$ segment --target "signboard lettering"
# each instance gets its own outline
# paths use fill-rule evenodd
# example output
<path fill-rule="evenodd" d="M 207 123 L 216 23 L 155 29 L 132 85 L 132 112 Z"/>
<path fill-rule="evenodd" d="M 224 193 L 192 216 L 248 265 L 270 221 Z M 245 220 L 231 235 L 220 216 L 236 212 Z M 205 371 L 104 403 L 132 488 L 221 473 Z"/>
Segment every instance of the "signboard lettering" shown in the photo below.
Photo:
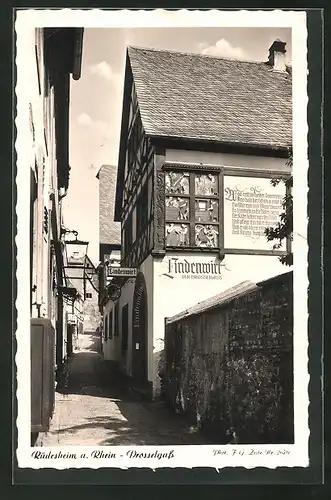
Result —
<path fill-rule="evenodd" d="M 222 267 L 222 263 L 218 261 L 214 260 L 204 261 L 189 261 L 186 259 L 181 259 L 174 257 L 169 258 L 168 265 L 168 271 L 170 275 L 180 275 L 184 279 L 222 279 L 221 269 Z"/>
<path fill-rule="evenodd" d="M 133 304 L 133 328 L 140 328 L 141 319 L 141 315 L 144 314 L 144 310 L 146 305 L 146 285 L 145 280 L 142 274 L 140 273 L 136 281 L 134 293 Z M 145 320 L 145 318 L 142 319 Z"/>
<path fill-rule="evenodd" d="M 135 302 L 133 310 L 134 310 L 134 325 L 135 327 L 139 327 L 140 321 L 139 323 L 140 315 L 140 307 L 142 299 L 144 296 L 144 290 L 145 292 L 144 284 L 141 284 L 136 288 L 135 293 L 136 293 L 135 298 Z"/>
<path fill-rule="evenodd" d="M 225 247 L 227 248 L 272 250 L 273 242 L 267 242 L 265 234 L 265 229 L 278 223 L 280 215 L 283 209 L 282 205 L 285 194 L 285 186 L 281 183 L 275 187 L 271 185 L 270 179 L 263 178 L 224 176 L 224 229 Z"/>
<path fill-rule="evenodd" d="M 110 266 L 109 268 L 108 266 L 107 276 L 110 277 L 120 276 L 129 277 L 136 277 L 137 275 L 138 270 L 134 268 L 127 268 L 115 267 Z"/>

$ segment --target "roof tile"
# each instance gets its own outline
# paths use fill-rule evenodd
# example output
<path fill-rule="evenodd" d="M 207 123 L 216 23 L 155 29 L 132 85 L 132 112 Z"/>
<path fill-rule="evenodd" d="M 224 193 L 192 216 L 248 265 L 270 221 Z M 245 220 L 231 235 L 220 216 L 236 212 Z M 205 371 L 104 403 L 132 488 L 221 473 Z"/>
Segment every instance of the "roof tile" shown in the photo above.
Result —
<path fill-rule="evenodd" d="M 251 281 L 247 280 L 236 285 L 218 294 L 198 303 L 184 311 L 177 314 L 170 318 L 167 318 L 167 323 L 172 323 L 190 316 L 196 315 L 217 307 L 221 307 L 233 301 L 234 299 L 246 294 L 250 293 L 258 289 L 257 285 Z"/>
<path fill-rule="evenodd" d="M 116 188 L 117 168 L 111 165 L 102 165 L 97 175 L 99 179 L 99 244 L 121 244 L 120 224 L 114 221 L 115 193 Z"/>
<path fill-rule="evenodd" d="M 280 72 L 273 70 L 268 63 L 233 60 L 198 54 L 192 54 L 134 47 L 129 47 L 128 52 L 137 93 L 143 125 L 148 135 L 162 137 L 173 137 L 279 148 L 290 148 L 292 141 L 292 80 L 290 72 Z"/>

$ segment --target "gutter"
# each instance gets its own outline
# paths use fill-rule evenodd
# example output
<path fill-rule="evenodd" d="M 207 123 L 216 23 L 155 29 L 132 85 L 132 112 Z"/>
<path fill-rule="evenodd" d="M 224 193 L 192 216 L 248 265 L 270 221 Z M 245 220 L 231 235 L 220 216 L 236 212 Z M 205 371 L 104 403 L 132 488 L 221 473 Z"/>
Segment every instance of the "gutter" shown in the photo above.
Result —
<path fill-rule="evenodd" d="M 81 76 L 82 58 L 83 40 L 84 28 L 76 28 L 75 30 L 76 32 L 74 38 L 74 55 L 73 66 L 72 75 L 74 80 L 79 80 Z"/>
<path fill-rule="evenodd" d="M 166 142 L 173 143 L 172 145 L 174 146 L 179 144 L 180 146 L 184 143 L 192 144 L 199 147 L 199 149 L 203 147 L 203 145 L 213 145 L 222 148 L 222 147 L 235 149 L 238 148 L 244 148 L 248 150 L 256 151 L 260 150 L 264 151 L 275 152 L 289 153 L 293 147 L 291 145 L 283 146 L 274 144 L 252 143 L 245 143 L 237 141 L 226 141 L 210 139 L 176 136 L 169 136 L 153 134 L 145 134 L 154 142 Z"/>

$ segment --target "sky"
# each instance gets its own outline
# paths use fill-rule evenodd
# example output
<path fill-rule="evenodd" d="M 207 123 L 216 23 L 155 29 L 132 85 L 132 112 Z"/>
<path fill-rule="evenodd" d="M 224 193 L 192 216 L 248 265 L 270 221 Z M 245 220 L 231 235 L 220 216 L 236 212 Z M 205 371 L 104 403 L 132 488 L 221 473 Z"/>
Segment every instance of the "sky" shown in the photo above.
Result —
<path fill-rule="evenodd" d="M 82 71 L 80 80 L 71 82 L 70 111 L 70 180 L 68 193 L 64 201 L 64 222 L 67 228 L 78 230 L 80 239 L 90 241 L 88 253 L 94 263 L 98 263 L 99 232 L 98 211 L 98 182 L 96 175 L 102 164 L 117 165 L 121 122 L 125 58 L 127 46 L 131 45 L 152 48 L 174 50 L 247 60 L 266 61 L 268 57 L 268 50 L 274 40 L 279 39 L 286 42 L 287 62 L 291 63 L 291 30 L 287 28 L 219 28 L 85 28 L 83 44 Z"/>

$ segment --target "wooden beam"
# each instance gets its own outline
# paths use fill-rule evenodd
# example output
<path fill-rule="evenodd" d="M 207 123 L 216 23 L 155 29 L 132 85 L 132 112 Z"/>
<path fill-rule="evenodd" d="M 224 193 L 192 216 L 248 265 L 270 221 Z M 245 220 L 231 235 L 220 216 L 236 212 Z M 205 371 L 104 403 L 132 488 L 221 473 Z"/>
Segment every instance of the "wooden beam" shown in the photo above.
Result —
<path fill-rule="evenodd" d="M 157 149 L 154 159 L 154 182 L 152 195 L 154 203 L 154 238 L 153 236 L 154 242 L 152 251 L 152 255 L 162 256 L 165 255 L 165 173 L 163 169 L 163 166 L 165 162 L 165 150 Z"/>

